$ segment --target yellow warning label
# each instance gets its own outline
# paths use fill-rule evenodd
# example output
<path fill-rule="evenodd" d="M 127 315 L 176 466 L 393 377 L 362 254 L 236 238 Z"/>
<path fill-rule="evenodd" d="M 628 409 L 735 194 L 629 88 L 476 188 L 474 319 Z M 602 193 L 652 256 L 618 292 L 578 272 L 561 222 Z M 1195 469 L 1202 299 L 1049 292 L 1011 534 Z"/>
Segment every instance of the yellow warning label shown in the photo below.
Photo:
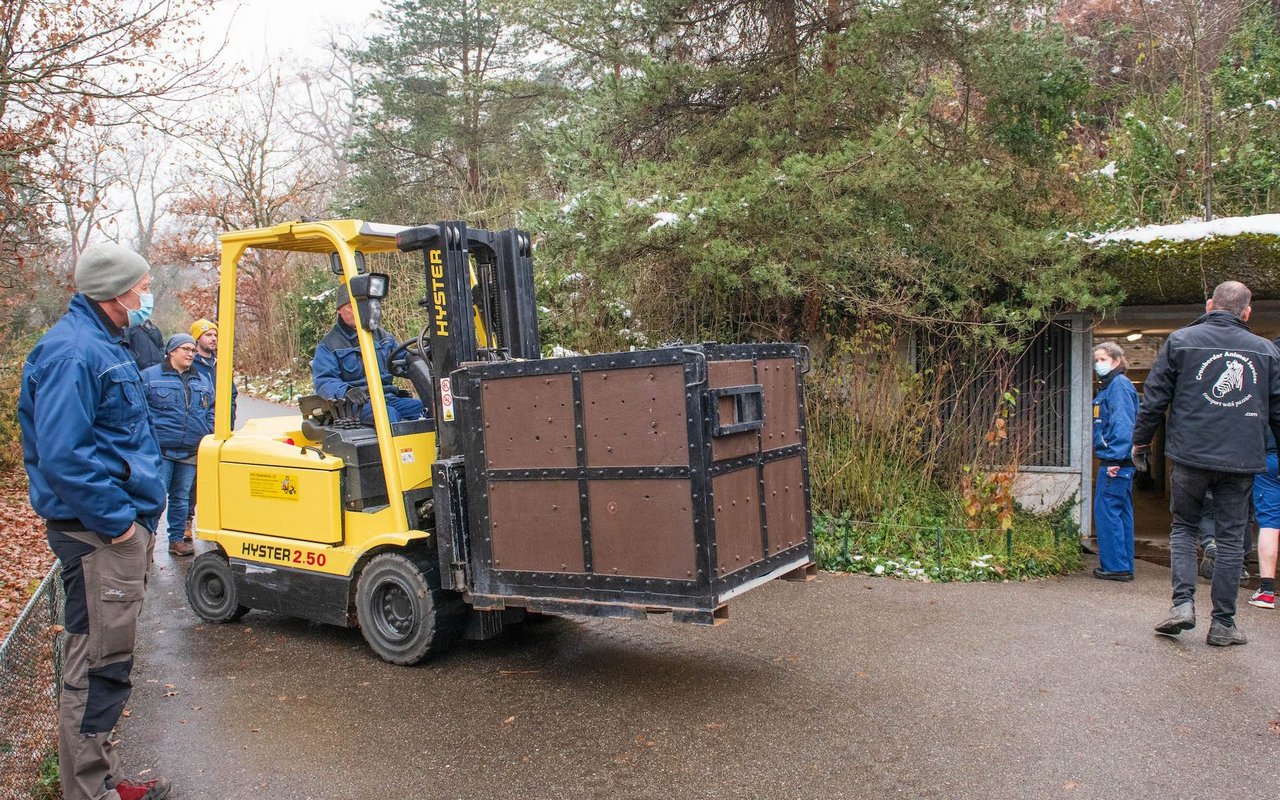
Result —
<path fill-rule="evenodd" d="M 251 497 L 279 499 L 297 501 L 299 497 L 299 480 L 296 474 L 249 472 L 249 493 Z"/>

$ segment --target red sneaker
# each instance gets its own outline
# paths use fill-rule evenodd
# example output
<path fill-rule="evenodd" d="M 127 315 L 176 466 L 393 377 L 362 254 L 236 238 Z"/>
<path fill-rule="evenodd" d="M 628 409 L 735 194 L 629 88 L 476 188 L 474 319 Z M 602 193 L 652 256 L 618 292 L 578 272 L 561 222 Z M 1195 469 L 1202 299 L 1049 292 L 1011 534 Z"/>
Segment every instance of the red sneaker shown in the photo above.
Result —
<path fill-rule="evenodd" d="M 1258 607 L 1271 609 L 1275 609 L 1275 597 L 1274 592 L 1265 592 L 1259 588 L 1248 601 L 1249 604 Z"/>
<path fill-rule="evenodd" d="M 114 787 L 121 800 L 160 800 L 168 795 L 170 788 L 170 782 L 162 777 L 147 781 L 124 779 L 118 782 Z"/>

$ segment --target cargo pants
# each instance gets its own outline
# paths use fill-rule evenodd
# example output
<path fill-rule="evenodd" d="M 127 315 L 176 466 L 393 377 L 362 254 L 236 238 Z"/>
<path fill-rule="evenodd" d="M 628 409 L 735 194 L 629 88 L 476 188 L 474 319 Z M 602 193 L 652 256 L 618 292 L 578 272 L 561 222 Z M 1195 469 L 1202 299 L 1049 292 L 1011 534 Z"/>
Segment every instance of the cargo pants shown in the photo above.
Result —
<path fill-rule="evenodd" d="M 48 544 L 61 563 L 65 596 L 65 621 L 66 639 L 63 681 L 59 698 L 59 768 L 64 800 L 119 800 L 113 787 L 123 776 L 110 737 L 133 688 L 130 678 L 137 627 L 155 543 L 155 535 L 139 524 L 133 537 L 114 545 L 109 537 L 85 530 L 47 530 Z"/>

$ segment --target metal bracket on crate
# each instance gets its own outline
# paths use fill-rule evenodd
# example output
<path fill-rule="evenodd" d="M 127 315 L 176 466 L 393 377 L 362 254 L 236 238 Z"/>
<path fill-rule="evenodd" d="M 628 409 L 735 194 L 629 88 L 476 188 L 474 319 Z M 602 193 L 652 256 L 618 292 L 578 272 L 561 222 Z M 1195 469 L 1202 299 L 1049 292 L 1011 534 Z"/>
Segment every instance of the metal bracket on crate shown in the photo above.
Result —
<path fill-rule="evenodd" d="M 807 375 L 811 371 L 812 365 L 812 357 L 810 347 L 803 345 L 799 345 L 800 357 L 800 370 L 802 375 Z"/>
<path fill-rule="evenodd" d="M 686 389 L 691 389 L 706 383 L 708 376 L 708 371 L 705 353 L 701 349 L 686 348 L 681 351 L 687 355 L 694 356 L 695 373 L 695 380 L 686 384 Z"/>

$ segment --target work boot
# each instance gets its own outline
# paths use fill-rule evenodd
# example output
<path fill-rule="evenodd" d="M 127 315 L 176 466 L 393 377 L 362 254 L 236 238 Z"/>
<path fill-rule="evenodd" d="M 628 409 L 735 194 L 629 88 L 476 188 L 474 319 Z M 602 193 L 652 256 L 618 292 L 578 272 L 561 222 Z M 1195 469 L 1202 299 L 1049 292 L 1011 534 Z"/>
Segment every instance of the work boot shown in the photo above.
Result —
<path fill-rule="evenodd" d="M 183 538 L 184 541 L 191 542 L 193 539 L 193 533 L 192 526 L 190 521 L 188 521 L 185 528 Z"/>
<path fill-rule="evenodd" d="M 191 542 L 183 541 L 178 541 L 169 543 L 168 551 L 170 555 L 184 557 L 194 555 L 194 547 Z"/>
<path fill-rule="evenodd" d="M 1126 582 L 1135 580 L 1133 571 L 1125 572 L 1104 570 L 1100 568 L 1095 568 L 1092 573 L 1095 578 L 1106 580 Z"/>
<path fill-rule="evenodd" d="M 1193 603 L 1189 600 L 1173 606 L 1168 617 L 1154 628 L 1156 632 L 1168 636 L 1178 636 L 1182 631 L 1193 629 L 1196 623 Z"/>
<path fill-rule="evenodd" d="M 1206 640 L 1209 645 L 1223 647 L 1233 645 L 1244 645 L 1248 643 L 1246 635 L 1235 625 L 1227 625 L 1217 620 L 1213 620 Z"/>
<path fill-rule="evenodd" d="M 160 800 L 168 795 L 170 788 L 170 782 L 163 778 L 158 778 L 148 781 L 125 779 L 115 784 L 114 789 L 119 795 L 122 800 Z"/>

